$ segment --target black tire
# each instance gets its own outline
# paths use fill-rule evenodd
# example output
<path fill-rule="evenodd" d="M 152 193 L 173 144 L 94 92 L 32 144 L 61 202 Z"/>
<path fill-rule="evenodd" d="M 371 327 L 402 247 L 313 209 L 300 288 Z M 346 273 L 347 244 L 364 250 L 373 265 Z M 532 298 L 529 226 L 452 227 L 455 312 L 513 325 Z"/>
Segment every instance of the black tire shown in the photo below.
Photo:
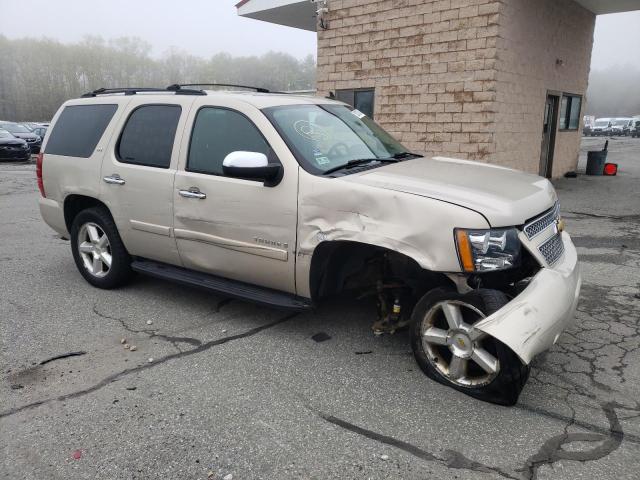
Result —
<path fill-rule="evenodd" d="M 133 274 L 131 268 L 131 258 L 122 241 L 112 217 L 107 209 L 103 207 L 94 207 L 82 211 L 74 218 L 71 229 L 71 249 L 77 268 L 87 282 L 96 287 L 103 289 L 112 289 L 125 285 L 131 278 Z M 79 236 L 82 226 L 91 222 L 100 227 L 108 239 L 111 258 L 111 264 L 106 274 L 100 277 L 94 275 L 86 268 L 79 249 L 80 241 Z"/>
<path fill-rule="evenodd" d="M 522 362 L 516 354 L 503 343 L 492 337 L 488 337 L 482 341 L 488 343 L 487 347 L 498 360 L 500 367 L 496 375 L 489 383 L 479 386 L 462 386 L 452 381 L 435 368 L 423 345 L 422 338 L 422 323 L 428 311 L 439 302 L 450 300 L 457 300 L 471 305 L 487 316 L 502 308 L 508 301 L 507 297 L 501 292 L 496 290 L 480 289 L 463 295 L 456 292 L 442 289 L 436 289 L 424 295 L 416 305 L 412 314 L 411 343 L 415 358 L 419 366 L 428 377 L 440 383 L 451 387 L 470 396 L 486 402 L 507 406 L 512 406 L 516 403 L 522 390 L 528 379 L 530 368 Z"/>

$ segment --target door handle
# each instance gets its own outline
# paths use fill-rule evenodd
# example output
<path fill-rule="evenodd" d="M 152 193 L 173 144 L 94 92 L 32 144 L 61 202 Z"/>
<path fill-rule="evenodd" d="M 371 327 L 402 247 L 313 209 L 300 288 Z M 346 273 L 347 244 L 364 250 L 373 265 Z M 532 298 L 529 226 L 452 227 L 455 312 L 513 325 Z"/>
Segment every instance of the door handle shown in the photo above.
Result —
<path fill-rule="evenodd" d="M 118 174 L 111 174 L 113 175 L 103 177 L 103 181 L 108 184 L 124 185 L 125 184 L 125 180 L 121 178 Z"/>
<path fill-rule="evenodd" d="M 205 199 L 206 199 L 206 194 L 202 192 L 197 188 L 195 187 L 191 187 L 190 189 L 186 190 L 179 190 L 179 195 L 186 198 Z"/>

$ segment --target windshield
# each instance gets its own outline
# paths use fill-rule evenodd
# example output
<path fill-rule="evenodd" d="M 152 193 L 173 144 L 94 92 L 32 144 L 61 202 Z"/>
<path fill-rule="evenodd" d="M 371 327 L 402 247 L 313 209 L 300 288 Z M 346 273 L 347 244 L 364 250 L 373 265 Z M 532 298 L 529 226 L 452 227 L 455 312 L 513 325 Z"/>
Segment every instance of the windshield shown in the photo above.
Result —
<path fill-rule="evenodd" d="M 1 126 L 3 127 L 2 128 L 10 132 L 15 133 L 31 133 L 29 129 L 22 125 L 16 124 L 5 124 Z"/>
<path fill-rule="evenodd" d="M 619 119 L 612 122 L 617 126 L 624 126 L 628 124 L 629 120 L 627 119 Z"/>
<path fill-rule="evenodd" d="M 305 170 L 315 174 L 321 174 L 359 160 L 391 159 L 396 156 L 409 153 L 407 149 L 398 142 L 373 121 L 357 110 L 352 110 L 342 105 L 326 104 L 328 105 L 300 105 L 271 107 L 264 110 L 283 137 Z"/>
<path fill-rule="evenodd" d="M 5 130 L 0 130 L 0 138 L 13 138 L 13 135 L 7 131 Z"/>
<path fill-rule="evenodd" d="M 596 120 L 595 125 L 595 126 L 600 127 L 604 127 L 608 126 L 609 122 L 606 120 Z"/>

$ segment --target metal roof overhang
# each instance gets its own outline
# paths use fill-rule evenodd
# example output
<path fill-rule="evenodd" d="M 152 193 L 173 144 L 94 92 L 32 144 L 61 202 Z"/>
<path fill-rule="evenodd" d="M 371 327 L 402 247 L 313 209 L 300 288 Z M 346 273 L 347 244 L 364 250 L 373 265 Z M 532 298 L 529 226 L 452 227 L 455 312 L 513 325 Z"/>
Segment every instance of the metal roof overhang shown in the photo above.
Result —
<path fill-rule="evenodd" d="M 640 0 L 573 0 L 585 8 L 598 15 L 600 14 L 619 13 L 640 10 Z"/>
<path fill-rule="evenodd" d="M 241 0 L 236 6 L 240 16 L 311 31 L 316 31 L 316 13 L 317 5 L 309 0 Z M 573 0 L 597 15 L 604 14 L 626 12 L 640 10 L 640 0 Z"/>
<path fill-rule="evenodd" d="M 236 4 L 238 15 L 281 25 L 312 31 L 316 31 L 316 15 L 317 5 L 309 0 L 243 0 Z"/>

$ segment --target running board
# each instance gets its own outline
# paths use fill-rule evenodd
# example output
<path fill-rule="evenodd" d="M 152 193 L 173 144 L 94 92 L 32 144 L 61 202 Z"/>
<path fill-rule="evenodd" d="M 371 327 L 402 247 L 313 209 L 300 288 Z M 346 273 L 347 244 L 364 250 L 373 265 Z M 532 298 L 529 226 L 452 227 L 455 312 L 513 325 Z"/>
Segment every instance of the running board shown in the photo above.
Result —
<path fill-rule="evenodd" d="M 280 309 L 300 311 L 312 309 L 312 304 L 308 300 L 288 293 L 249 284 L 183 268 L 149 260 L 138 259 L 132 262 L 131 267 L 134 271 L 156 278 L 168 280 L 188 286 L 215 292 L 221 295 L 249 301 L 271 307 Z"/>

